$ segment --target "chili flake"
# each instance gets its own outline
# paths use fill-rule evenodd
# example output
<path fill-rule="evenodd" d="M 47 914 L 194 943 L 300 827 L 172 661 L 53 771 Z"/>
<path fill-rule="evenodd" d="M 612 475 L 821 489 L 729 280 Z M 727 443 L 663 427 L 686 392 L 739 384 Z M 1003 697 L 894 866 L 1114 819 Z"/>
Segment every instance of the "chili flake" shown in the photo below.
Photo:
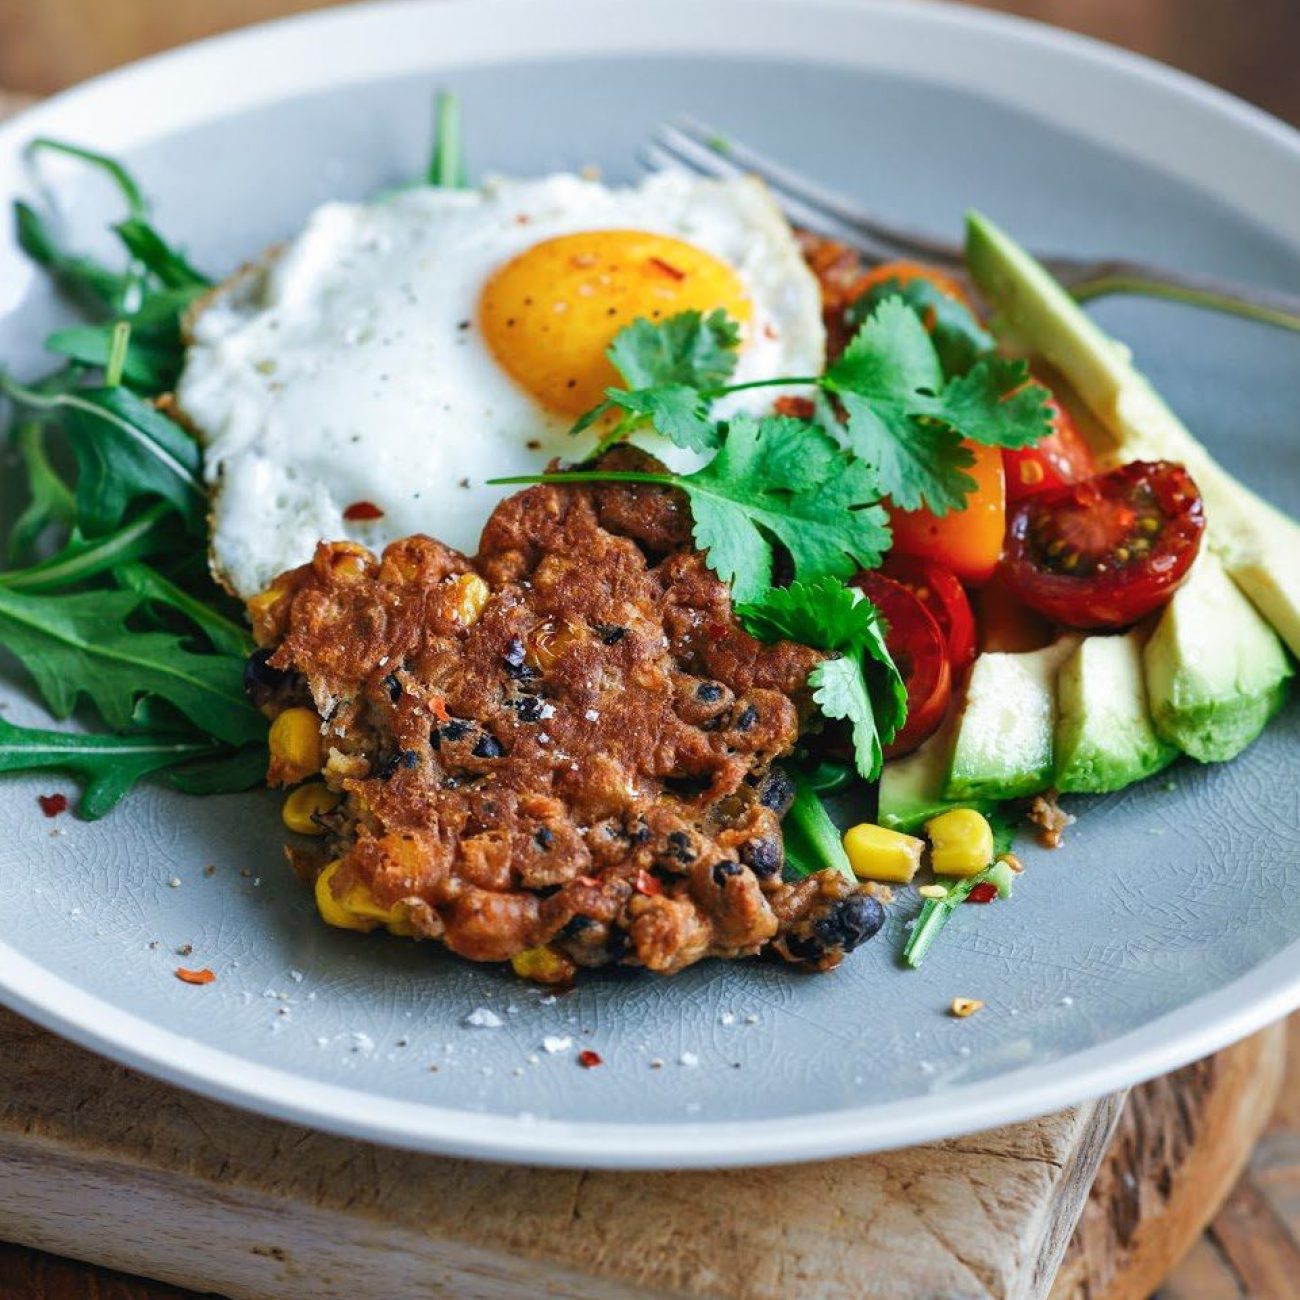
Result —
<path fill-rule="evenodd" d="M 207 968 L 197 969 L 190 969 L 179 967 L 175 971 L 176 977 L 183 982 L 192 985 L 206 985 L 215 981 L 216 977 L 213 971 Z"/>
<path fill-rule="evenodd" d="M 802 420 L 811 420 L 815 413 L 815 406 L 811 399 L 805 397 L 792 395 L 785 395 L 777 399 L 774 404 L 774 410 L 780 415 Z"/>
<path fill-rule="evenodd" d="M 68 799 L 66 795 L 60 792 L 49 795 L 37 795 L 37 801 L 44 815 L 48 818 L 53 818 L 67 810 L 68 806 Z"/>
<path fill-rule="evenodd" d="M 593 1068 L 603 1064 L 603 1059 L 596 1051 L 589 1049 L 584 1049 L 578 1055 L 578 1063 L 582 1068 L 587 1069 Z"/>
<path fill-rule="evenodd" d="M 975 885 L 970 891 L 965 901 L 969 903 L 986 904 L 994 900 L 998 896 L 997 886 L 987 881 Z"/>
<path fill-rule="evenodd" d="M 638 893 L 649 896 L 662 896 L 662 884 L 653 874 L 641 868 L 636 875 L 635 888 Z"/>
<path fill-rule="evenodd" d="M 385 512 L 371 501 L 363 500 L 352 503 L 343 510 L 343 518 L 348 521 L 367 521 L 382 518 Z"/>
<path fill-rule="evenodd" d="M 686 272 L 674 266 L 660 257 L 653 256 L 648 259 L 651 265 L 672 279 L 679 282 L 686 278 Z"/>

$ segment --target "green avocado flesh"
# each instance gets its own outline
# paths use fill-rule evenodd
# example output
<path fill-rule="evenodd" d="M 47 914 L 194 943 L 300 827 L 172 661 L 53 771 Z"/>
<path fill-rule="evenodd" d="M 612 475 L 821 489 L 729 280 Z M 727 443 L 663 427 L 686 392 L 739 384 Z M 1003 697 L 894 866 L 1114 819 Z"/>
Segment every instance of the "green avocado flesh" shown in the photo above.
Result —
<path fill-rule="evenodd" d="M 1052 784 L 1054 773 L 1054 735 L 1056 724 L 1056 678 L 1062 662 L 1071 655 L 1080 642 L 1078 636 L 1068 636 L 1043 649 L 1025 653 L 986 653 L 978 657 L 972 669 L 943 795 L 953 801 L 1010 799 L 1040 792 Z"/>
<path fill-rule="evenodd" d="M 1102 793 L 1119 790 L 1164 768 L 1178 756 L 1179 749 L 1157 735 L 1149 710 L 1143 671 L 1143 633 L 1135 629 L 1126 635 L 1094 635 L 1086 637 L 1075 652 L 1061 665 L 1057 681 L 1057 720 L 1055 736 L 1055 788 L 1064 793 Z"/>
<path fill-rule="evenodd" d="M 1284 702 L 1292 670 L 1280 640 L 1227 576 L 1217 558 L 1207 552 L 1199 557 L 1190 575 L 1163 612 L 1144 651 L 1145 676 L 1154 725 L 1161 736 L 1201 762 L 1221 762 L 1232 758 L 1253 742 Z"/>
<path fill-rule="evenodd" d="M 1221 560 L 1228 574 L 1298 656 L 1300 647 L 1300 525 L 1235 481 L 1191 434 L 1133 364 L 1128 350 L 1102 332 L 1052 276 L 989 219 L 972 212 L 967 219 L 966 262 L 974 281 L 993 310 L 992 330 L 1007 350 L 1046 360 L 1060 373 L 1104 430 L 1111 445 L 1097 449 L 1105 466 L 1140 460 L 1169 460 L 1183 464 L 1195 480 L 1205 501 L 1208 546 Z"/>
<path fill-rule="evenodd" d="M 884 827 L 913 834 L 929 820 L 955 807 L 972 807 L 982 812 L 992 811 L 996 800 L 955 800 L 944 797 L 944 787 L 950 764 L 956 728 L 956 715 L 952 714 L 938 731 L 914 752 L 885 764 L 880 779 L 877 820 Z"/>

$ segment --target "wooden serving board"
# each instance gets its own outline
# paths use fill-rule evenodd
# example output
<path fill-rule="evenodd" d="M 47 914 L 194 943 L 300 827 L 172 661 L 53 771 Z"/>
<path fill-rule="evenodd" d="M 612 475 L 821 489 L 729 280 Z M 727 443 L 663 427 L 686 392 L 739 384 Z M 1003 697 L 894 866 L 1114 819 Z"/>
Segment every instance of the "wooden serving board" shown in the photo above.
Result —
<path fill-rule="evenodd" d="M 1141 1297 L 1202 1227 L 1240 1168 L 1273 1103 L 1284 1057 L 1279 1029 L 1135 1093 L 1126 1110 L 1121 1095 L 990 1133 L 872 1157 L 772 1169 L 656 1174 L 527 1169 L 415 1155 L 309 1131 L 197 1098 L 74 1047 L 8 1012 L 0 1012 L 0 1238 L 239 1300 L 383 1300 L 393 1297 L 575 1297 L 710 1296 L 765 1300 L 797 1294 L 821 1297 L 1114 1297 Z M 1113 1150 L 1069 1263 L 1051 1287 L 1118 1121 L 1121 1140 Z"/>

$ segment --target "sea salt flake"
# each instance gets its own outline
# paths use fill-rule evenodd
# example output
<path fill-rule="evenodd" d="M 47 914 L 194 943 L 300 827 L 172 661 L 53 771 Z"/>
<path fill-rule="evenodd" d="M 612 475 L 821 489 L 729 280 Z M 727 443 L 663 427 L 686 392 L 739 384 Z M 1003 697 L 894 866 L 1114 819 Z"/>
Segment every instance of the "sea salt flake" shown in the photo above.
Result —
<path fill-rule="evenodd" d="M 549 1035 L 543 1038 L 541 1046 L 547 1054 L 554 1054 L 568 1050 L 572 1045 L 572 1036 Z"/>
<path fill-rule="evenodd" d="M 485 1007 L 479 1007 L 464 1017 L 463 1023 L 469 1027 L 489 1029 L 501 1028 L 503 1022 L 497 1014 Z"/>
<path fill-rule="evenodd" d="M 679 1064 L 686 1068 L 693 1068 L 699 1065 L 699 1057 L 693 1052 L 686 1051 L 682 1053 L 679 1059 Z"/>

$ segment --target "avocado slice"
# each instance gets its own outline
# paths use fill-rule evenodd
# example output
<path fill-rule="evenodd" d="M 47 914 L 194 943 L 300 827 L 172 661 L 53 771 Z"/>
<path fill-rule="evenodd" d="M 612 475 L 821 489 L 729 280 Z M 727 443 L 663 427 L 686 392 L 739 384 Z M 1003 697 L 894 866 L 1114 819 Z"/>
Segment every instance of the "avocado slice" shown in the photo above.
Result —
<path fill-rule="evenodd" d="M 956 731 L 957 716 L 955 710 L 928 740 L 912 753 L 885 763 L 879 783 L 877 818 L 880 825 L 906 833 L 914 833 L 932 818 L 955 807 L 970 807 L 982 812 L 989 812 L 997 805 L 994 799 L 955 800 L 944 797 L 944 788 L 950 764 Z"/>
<path fill-rule="evenodd" d="M 1221 762 L 1232 758 L 1253 742 L 1284 702 L 1292 669 L 1279 638 L 1226 575 L 1223 567 L 1213 554 L 1203 553 L 1162 614 L 1144 651 L 1145 676 L 1153 720 L 1158 734 L 1201 762 Z"/>
<path fill-rule="evenodd" d="M 971 671 L 965 703 L 960 717 L 944 797 L 960 803 L 973 799 L 1005 800 L 1039 792 L 1051 786 L 1054 774 L 1054 735 L 1056 723 L 1056 681 L 1059 667 L 1077 648 L 1080 638 L 1071 634 L 1040 650 L 1023 653 L 985 653 L 977 658 Z"/>
<path fill-rule="evenodd" d="M 994 312 L 992 330 L 1006 347 L 1021 354 L 1041 357 L 1057 369 L 1105 431 L 1112 445 L 1102 450 L 1102 464 L 1118 464 L 1140 459 L 1163 459 L 1182 463 L 1194 478 L 1205 500 L 1208 543 L 1232 578 L 1297 656 L 1300 651 L 1300 525 L 1241 485 L 1215 462 L 1132 363 L 1130 352 L 1099 329 L 1055 279 L 1040 264 L 991 221 L 976 212 L 967 216 L 966 259 L 971 276 Z"/>
<path fill-rule="evenodd" d="M 1058 715 L 1055 736 L 1055 789 L 1067 793 L 1104 793 L 1121 789 L 1164 768 L 1178 756 L 1179 748 L 1158 736 L 1149 711 L 1143 668 L 1144 633 L 1137 628 L 1124 635 L 1087 636 L 1060 668 L 1057 681 Z"/>

